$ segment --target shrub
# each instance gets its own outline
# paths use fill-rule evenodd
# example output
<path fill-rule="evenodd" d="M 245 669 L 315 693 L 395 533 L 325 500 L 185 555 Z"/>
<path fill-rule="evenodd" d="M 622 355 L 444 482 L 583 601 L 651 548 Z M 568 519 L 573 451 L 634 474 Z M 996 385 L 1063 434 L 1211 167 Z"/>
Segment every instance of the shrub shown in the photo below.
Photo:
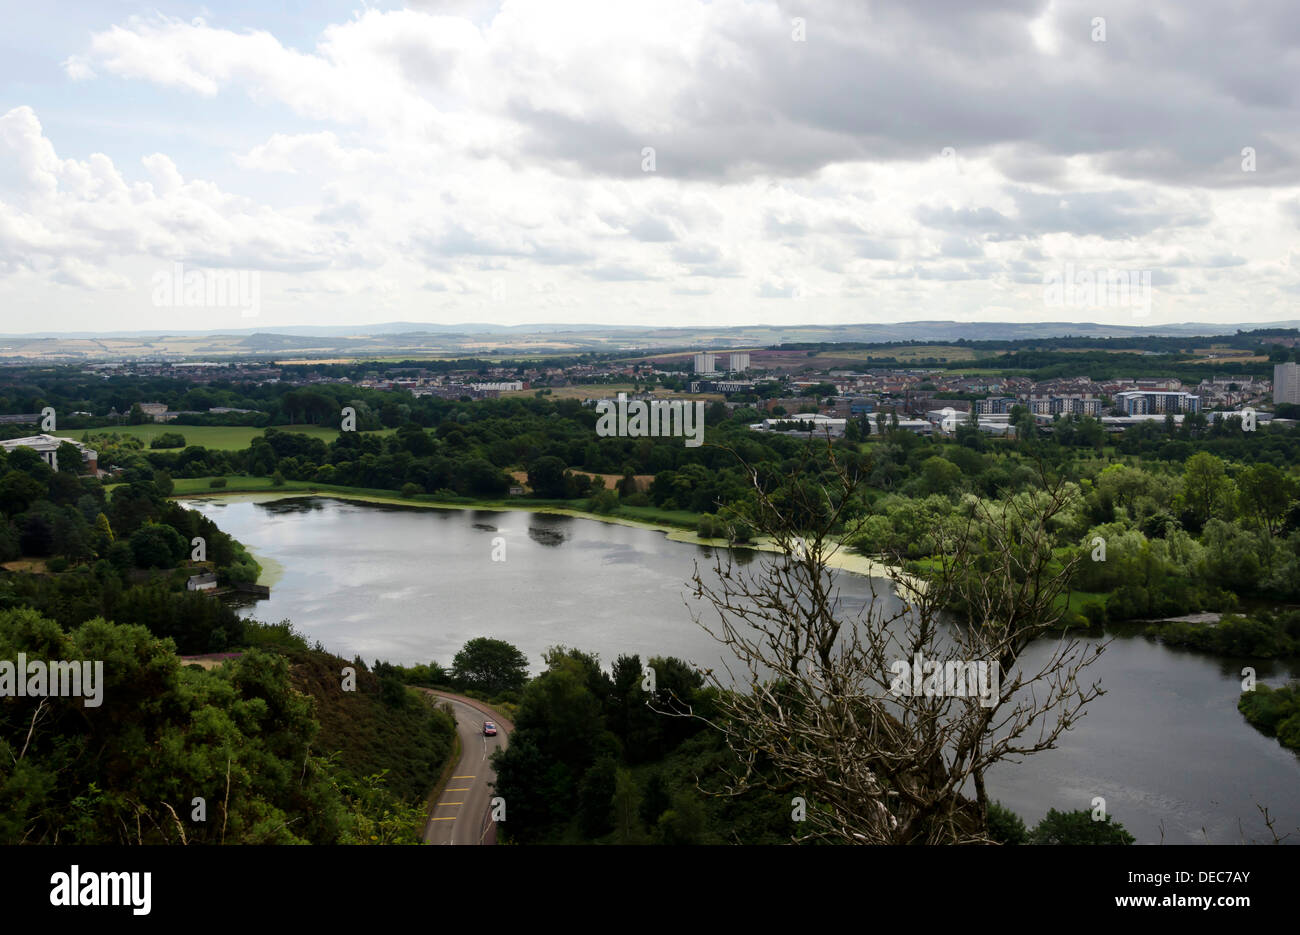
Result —
<path fill-rule="evenodd" d="M 742 521 L 738 521 L 732 526 L 731 535 L 731 541 L 739 543 L 749 542 L 753 536 L 754 530 L 750 525 Z"/>
<path fill-rule="evenodd" d="M 223 488 L 227 486 L 227 480 L 223 477 L 217 477 L 210 480 L 209 485 L 210 488 Z"/>
<path fill-rule="evenodd" d="M 599 514 L 613 514 L 618 510 L 620 505 L 618 497 L 613 490 L 602 489 L 587 501 L 587 511 Z"/>
<path fill-rule="evenodd" d="M 423 489 L 418 485 L 412 482 L 406 482 L 401 488 L 401 496 L 408 499 L 412 498 L 423 492 Z"/>
<path fill-rule="evenodd" d="M 186 447 L 186 440 L 182 434 L 173 432 L 164 432 L 153 439 L 150 443 L 150 449 L 161 449 L 182 448 Z"/>

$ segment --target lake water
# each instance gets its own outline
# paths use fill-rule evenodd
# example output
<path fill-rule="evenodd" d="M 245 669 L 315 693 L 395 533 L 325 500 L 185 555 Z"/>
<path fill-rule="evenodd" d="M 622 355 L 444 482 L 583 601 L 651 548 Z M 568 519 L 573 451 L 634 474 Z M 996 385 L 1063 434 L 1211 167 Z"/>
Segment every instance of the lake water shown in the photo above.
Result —
<path fill-rule="evenodd" d="M 687 585 L 697 561 L 704 572 L 713 565 L 712 549 L 670 541 L 659 531 L 522 511 L 490 512 L 391 507 L 312 497 L 268 501 L 195 499 L 184 504 L 210 516 L 220 527 L 283 569 L 270 597 L 249 608 L 250 615 L 271 623 L 288 617 L 301 632 L 343 656 L 408 664 L 436 660 L 448 666 L 455 652 L 477 635 L 505 639 L 526 653 L 537 672 L 545 649 L 560 644 L 596 653 L 607 667 L 620 654 L 673 655 L 712 667 L 723 658 L 718 646 L 691 617 L 708 607 L 690 597 Z M 1053 749 L 1000 768 L 989 777 L 990 792 L 1032 824 L 1050 809 L 1091 809 L 1094 796 L 1142 843 L 1271 841 L 1256 805 L 1267 806 L 1279 832 L 1300 843 L 1300 759 L 1248 725 L 1236 709 L 1242 665 L 1253 665 L 1265 683 L 1276 685 L 1300 674 L 1285 664 L 1215 658 L 1164 647 L 1139 635 L 1120 635 L 1084 674 L 1107 690 Z M 847 613 L 870 600 L 870 579 L 842 573 L 837 576 Z M 1029 666 L 1049 656 L 1055 642 L 1043 640 L 1029 648 L 1023 659 Z M 506 561 L 493 561 L 493 549 L 503 541 Z"/>

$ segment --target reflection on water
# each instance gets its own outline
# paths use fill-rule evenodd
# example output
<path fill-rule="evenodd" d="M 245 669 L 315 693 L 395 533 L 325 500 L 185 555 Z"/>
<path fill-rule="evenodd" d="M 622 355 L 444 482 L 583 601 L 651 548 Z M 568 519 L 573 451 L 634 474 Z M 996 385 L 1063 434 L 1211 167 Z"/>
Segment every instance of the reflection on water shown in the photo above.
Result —
<path fill-rule="evenodd" d="M 689 582 L 697 563 L 707 579 L 715 549 L 671 542 L 660 532 L 569 517 L 513 512 L 433 510 L 296 497 L 271 503 L 190 501 L 258 554 L 281 563 L 285 573 L 268 598 L 249 611 L 264 622 L 289 618 L 303 632 L 346 658 L 384 659 L 407 664 L 436 660 L 446 665 L 466 641 L 482 635 L 505 639 L 522 649 L 538 671 L 544 650 L 558 644 L 595 652 L 607 666 L 620 655 L 674 655 L 719 669 L 720 649 L 691 619 L 706 608 L 692 597 Z M 1167 647 L 1126 629 L 1083 675 L 1106 690 L 1055 749 L 1029 757 L 1020 765 L 1002 765 L 989 779 L 991 794 L 1033 824 L 1050 809 L 1091 809 L 1093 797 L 1105 797 L 1107 810 L 1143 843 L 1240 842 L 1269 839 L 1256 805 L 1267 806 L 1280 832 L 1300 839 L 1300 759 L 1248 725 L 1236 709 L 1243 661 L 1218 659 Z M 871 581 L 843 573 L 836 578 L 845 614 L 857 613 L 871 602 Z M 1258 660 L 1249 662 L 1269 685 L 1296 674 L 1292 665 Z M 1031 646 L 1023 659 L 1027 668 L 1047 658 L 1055 644 L 1045 640 Z M 492 538 L 506 539 L 508 561 L 492 561 Z M 749 565 L 761 556 L 749 549 L 732 552 L 735 562 Z M 881 587 L 887 607 L 897 600 Z"/>

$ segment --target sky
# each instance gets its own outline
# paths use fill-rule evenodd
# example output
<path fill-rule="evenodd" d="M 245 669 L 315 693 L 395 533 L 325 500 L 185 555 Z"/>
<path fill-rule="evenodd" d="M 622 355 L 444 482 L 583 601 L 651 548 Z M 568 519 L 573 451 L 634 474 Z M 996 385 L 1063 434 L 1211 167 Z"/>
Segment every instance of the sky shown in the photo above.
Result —
<path fill-rule="evenodd" d="M 572 323 L 692 326 L 919 321 L 1263 322 L 1300 318 L 1300 7 L 1290 0 L 1231 3 L 911 0 L 493 2 L 464 0 L 355 4 L 329 0 L 195 4 L 63 0 L 7 5 L 0 43 L 0 332 L 221 329 L 410 322 Z M 1086 280 L 1109 275 L 1130 288 L 1090 291 Z"/>

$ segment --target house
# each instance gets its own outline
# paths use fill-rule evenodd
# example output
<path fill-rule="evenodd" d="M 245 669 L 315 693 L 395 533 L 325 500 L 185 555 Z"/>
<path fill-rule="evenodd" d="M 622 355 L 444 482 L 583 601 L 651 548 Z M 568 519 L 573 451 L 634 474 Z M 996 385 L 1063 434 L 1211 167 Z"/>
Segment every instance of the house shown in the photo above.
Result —
<path fill-rule="evenodd" d="M 216 573 L 205 573 L 192 576 L 187 579 L 187 590 L 192 591 L 211 590 L 217 587 L 218 580 Z"/>
<path fill-rule="evenodd" d="M 83 468 L 92 473 L 97 473 L 97 453 L 81 443 L 71 439 L 45 434 L 0 441 L 0 448 L 9 453 L 22 446 L 35 450 L 53 470 L 58 470 L 57 451 L 61 444 L 68 443 L 78 448 L 81 453 Z"/>

